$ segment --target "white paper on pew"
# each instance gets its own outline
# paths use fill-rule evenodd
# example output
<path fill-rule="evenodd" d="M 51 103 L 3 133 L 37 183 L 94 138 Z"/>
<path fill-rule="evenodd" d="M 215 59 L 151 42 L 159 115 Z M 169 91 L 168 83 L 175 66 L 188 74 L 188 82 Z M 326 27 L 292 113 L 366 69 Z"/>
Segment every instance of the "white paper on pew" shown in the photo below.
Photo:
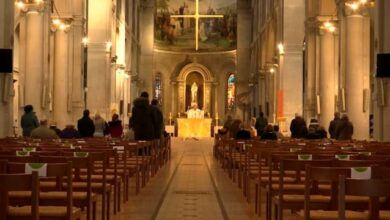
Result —
<path fill-rule="evenodd" d="M 123 147 L 125 146 L 113 146 L 113 149 L 117 151 L 117 153 L 121 154 L 124 153 L 125 148 Z"/>
<path fill-rule="evenodd" d="M 81 145 L 77 146 L 73 145 L 70 145 L 70 149 L 82 149 L 82 146 Z"/>
<path fill-rule="evenodd" d="M 351 178 L 354 179 L 371 179 L 371 167 L 353 167 L 355 168 L 351 168 Z"/>
<path fill-rule="evenodd" d="M 45 163 L 26 163 L 25 166 L 25 174 L 32 174 L 33 171 L 37 172 L 39 177 L 46 177 L 47 175 L 47 164 Z"/>
<path fill-rule="evenodd" d="M 16 156 L 21 157 L 26 156 L 30 156 L 30 152 L 26 151 L 16 151 Z"/>
<path fill-rule="evenodd" d="M 335 154 L 335 158 L 339 160 L 350 160 L 350 155 L 342 154 L 337 154 L 336 156 Z"/>
<path fill-rule="evenodd" d="M 134 142 L 130 142 L 130 143 L 127 144 L 133 146 L 137 145 L 138 144 Z"/>
<path fill-rule="evenodd" d="M 79 140 L 79 141 L 76 142 L 80 144 L 86 143 L 87 142 L 83 140 Z"/>
<path fill-rule="evenodd" d="M 89 156 L 89 153 L 87 152 L 74 152 L 73 155 L 74 157 L 79 158 L 85 158 Z"/>
<path fill-rule="evenodd" d="M 27 152 L 36 152 L 36 148 L 34 147 L 24 147 L 23 149 L 22 147 L 22 151 Z"/>
<path fill-rule="evenodd" d="M 298 156 L 298 160 L 312 160 L 312 155 L 310 154 L 299 154 Z"/>

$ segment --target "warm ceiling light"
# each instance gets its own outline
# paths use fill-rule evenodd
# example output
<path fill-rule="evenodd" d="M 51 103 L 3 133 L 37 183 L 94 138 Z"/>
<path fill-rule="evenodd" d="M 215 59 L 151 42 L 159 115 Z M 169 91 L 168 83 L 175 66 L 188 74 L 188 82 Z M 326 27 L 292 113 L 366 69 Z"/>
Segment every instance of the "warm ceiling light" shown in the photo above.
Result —
<path fill-rule="evenodd" d="M 274 73 L 275 71 L 274 67 L 273 69 L 272 67 L 270 70 L 270 73 Z"/>
<path fill-rule="evenodd" d="M 106 44 L 106 52 L 110 52 L 111 51 L 112 43 L 111 41 L 107 41 Z"/>
<path fill-rule="evenodd" d="M 64 24 L 60 24 L 59 27 L 61 30 L 65 30 L 67 27 L 68 26 Z"/>
<path fill-rule="evenodd" d="M 365 4 L 369 1 L 367 0 L 360 0 L 361 5 L 362 4 Z"/>
<path fill-rule="evenodd" d="M 89 41 L 87 37 L 83 37 L 82 39 L 82 43 L 85 45 L 87 45 Z"/>
<path fill-rule="evenodd" d="M 335 32 L 336 28 L 334 26 L 330 26 L 329 28 L 328 26 L 328 30 L 331 32 Z"/>
<path fill-rule="evenodd" d="M 346 3 L 346 6 L 350 7 L 352 10 L 357 10 L 359 8 L 359 4 L 355 2 L 353 3 Z"/>
<path fill-rule="evenodd" d="M 36 1 L 34 2 L 39 4 L 43 2 L 43 0 L 34 0 Z"/>
<path fill-rule="evenodd" d="M 278 47 L 279 53 L 280 55 L 281 53 L 281 55 L 285 53 L 284 49 L 284 45 L 281 43 L 279 43 L 277 47 Z"/>
<path fill-rule="evenodd" d="M 328 28 L 332 26 L 331 22 L 328 21 L 324 23 L 324 27 Z"/>
<path fill-rule="evenodd" d="M 18 1 L 15 3 L 16 5 L 19 9 L 24 8 L 25 4 L 21 1 Z"/>
<path fill-rule="evenodd" d="M 61 21 L 59 19 L 55 19 L 52 21 L 54 25 L 58 25 L 57 26 L 61 24 Z"/>

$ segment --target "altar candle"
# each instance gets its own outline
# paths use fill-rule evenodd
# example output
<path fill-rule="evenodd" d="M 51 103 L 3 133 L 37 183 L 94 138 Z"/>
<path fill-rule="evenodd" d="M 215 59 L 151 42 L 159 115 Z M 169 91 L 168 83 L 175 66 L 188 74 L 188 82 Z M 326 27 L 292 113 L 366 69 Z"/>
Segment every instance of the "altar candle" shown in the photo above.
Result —
<path fill-rule="evenodd" d="M 169 118 L 172 119 L 172 113 L 170 111 L 169 116 Z"/>
<path fill-rule="evenodd" d="M 218 114 L 217 112 L 216 114 L 216 120 L 218 120 L 219 119 Z"/>

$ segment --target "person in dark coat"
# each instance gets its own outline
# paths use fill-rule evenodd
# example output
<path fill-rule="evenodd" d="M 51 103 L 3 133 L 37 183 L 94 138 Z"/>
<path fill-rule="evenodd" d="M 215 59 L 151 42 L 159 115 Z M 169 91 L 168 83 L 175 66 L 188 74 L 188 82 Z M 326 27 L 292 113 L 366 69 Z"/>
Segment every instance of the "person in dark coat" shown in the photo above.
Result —
<path fill-rule="evenodd" d="M 290 128 L 291 134 L 291 138 L 305 138 L 307 133 L 307 128 L 305 120 L 297 113 L 295 116 L 295 117 L 291 122 Z"/>
<path fill-rule="evenodd" d="M 238 131 L 240 131 L 241 123 L 242 123 L 241 120 L 237 119 L 236 119 L 232 122 L 232 126 L 231 124 L 229 131 L 228 129 L 229 135 L 229 137 L 232 138 L 236 138 Z"/>
<path fill-rule="evenodd" d="M 31 131 L 39 126 L 39 121 L 34 111 L 33 113 L 33 106 L 31 105 L 26 105 L 24 108 L 24 113 L 22 117 L 21 118 L 21 125 L 23 132 L 23 136 L 26 137 L 30 137 L 31 133 Z"/>
<path fill-rule="evenodd" d="M 262 112 L 260 112 L 259 116 L 256 120 L 255 129 L 256 127 L 257 132 L 257 136 L 261 136 L 262 132 L 263 134 L 264 129 L 268 124 L 267 118 L 264 117 L 264 113 Z"/>
<path fill-rule="evenodd" d="M 313 128 L 316 132 L 317 130 L 318 129 L 320 125 L 317 119 L 313 118 L 310 120 L 310 122 L 308 128 L 310 131 L 310 128 Z"/>
<path fill-rule="evenodd" d="M 64 139 L 68 139 L 79 138 L 80 136 L 79 132 L 75 129 L 74 125 L 66 125 L 66 126 L 60 133 L 60 138 Z"/>
<path fill-rule="evenodd" d="M 340 117 L 340 113 L 338 112 L 337 111 L 334 115 L 334 119 L 330 122 L 328 130 L 331 139 L 336 139 L 336 131 L 335 133 L 337 125 L 340 121 L 341 120 Z"/>
<path fill-rule="evenodd" d="M 119 120 L 119 115 L 117 114 L 113 114 L 112 119 L 113 120 L 108 123 L 109 134 L 110 132 L 111 137 L 116 138 L 117 138 L 121 137 L 123 133 L 123 129 L 122 122 L 123 121 Z"/>
<path fill-rule="evenodd" d="M 324 127 L 323 126 L 319 126 L 316 132 L 317 133 L 319 138 L 322 139 L 326 139 L 327 137 L 327 133 Z"/>
<path fill-rule="evenodd" d="M 153 140 L 155 137 L 155 122 L 156 120 L 154 115 L 153 110 L 149 103 L 149 96 L 147 92 L 142 92 L 140 97 L 135 99 L 133 102 L 132 115 L 129 122 L 130 127 L 134 129 L 134 136 L 135 140 Z"/>
<path fill-rule="evenodd" d="M 164 125 L 164 121 L 162 112 L 159 107 L 158 105 L 158 101 L 157 99 L 153 99 L 151 102 L 152 109 L 156 120 L 155 122 L 154 131 L 155 138 L 156 140 L 160 140 L 161 136 L 162 135 L 164 130 L 165 130 Z"/>
<path fill-rule="evenodd" d="M 314 127 L 309 127 L 306 138 L 309 139 L 320 139 L 319 135 Z"/>
<path fill-rule="evenodd" d="M 337 124 L 335 131 L 335 136 L 337 140 L 351 140 L 353 135 L 353 126 L 351 122 L 350 122 L 348 117 L 345 113 L 345 115 L 343 115 L 341 119 Z"/>
<path fill-rule="evenodd" d="M 224 129 L 229 130 L 232 125 L 233 121 L 233 119 L 231 115 L 228 115 L 226 120 L 223 126 L 223 128 L 226 128 Z"/>
<path fill-rule="evenodd" d="M 261 135 L 261 139 L 264 140 L 276 140 L 278 139 L 277 135 L 274 131 L 274 127 L 271 125 L 267 125 L 264 130 L 262 134 Z"/>
<path fill-rule="evenodd" d="M 95 128 L 93 120 L 89 117 L 90 112 L 88 111 L 90 110 L 84 110 L 83 115 L 84 116 L 80 119 L 78 121 L 77 127 L 80 134 L 80 137 L 93 137 L 94 131 L 95 133 Z"/>

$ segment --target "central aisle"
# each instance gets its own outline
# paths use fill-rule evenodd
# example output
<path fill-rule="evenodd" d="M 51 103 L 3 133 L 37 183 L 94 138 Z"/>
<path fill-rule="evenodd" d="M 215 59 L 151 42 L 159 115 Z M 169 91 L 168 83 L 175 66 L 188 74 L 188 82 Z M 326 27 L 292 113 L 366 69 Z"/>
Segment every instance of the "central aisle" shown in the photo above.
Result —
<path fill-rule="evenodd" d="M 177 138 L 172 138 L 172 158 L 170 162 L 161 169 L 155 177 L 153 177 L 146 187 L 142 189 L 140 194 L 131 196 L 130 204 L 126 204 L 125 211 L 118 219 L 145 219 L 172 220 L 176 219 L 180 220 L 191 219 L 217 220 L 224 219 L 254 219 L 240 189 L 230 180 L 222 169 L 219 164 L 215 163 L 212 153 L 213 139 L 209 138 L 197 140 L 191 139 L 184 140 Z"/>
<path fill-rule="evenodd" d="M 185 148 L 180 159 L 178 166 L 168 187 L 165 198 L 158 214 L 157 219 L 182 219 L 186 218 L 203 219 L 227 219 L 226 209 L 223 205 L 214 182 L 211 178 L 211 174 L 209 170 L 203 150 L 205 145 L 209 145 L 208 141 L 192 141 L 189 140 L 182 143 Z"/>

